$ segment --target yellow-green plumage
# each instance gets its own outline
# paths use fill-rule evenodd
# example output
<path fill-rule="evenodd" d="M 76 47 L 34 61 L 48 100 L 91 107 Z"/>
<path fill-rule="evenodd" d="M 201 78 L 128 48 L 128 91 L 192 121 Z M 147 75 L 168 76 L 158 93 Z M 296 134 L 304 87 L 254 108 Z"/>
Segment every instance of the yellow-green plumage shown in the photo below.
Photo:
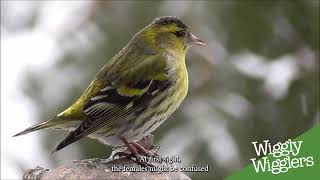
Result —
<path fill-rule="evenodd" d="M 128 44 L 101 69 L 82 96 L 72 105 L 55 118 L 27 129 L 17 135 L 25 134 L 40 129 L 47 128 L 66 129 L 71 131 L 67 137 L 57 146 L 56 151 L 76 141 L 85 136 L 87 136 L 97 139 L 106 144 L 117 146 L 122 145 L 119 136 L 125 137 L 130 141 L 137 140 L 147 135 L 153 131 L 177 109 L 187 94 L 188 84 L 188 76 L 185 61 L 185 55 L 188 47 L 193 44 L 203 45 L 204 43 L 191 34 L 188 28 L 178 19 L 174 17 L 164 17 L 156 19 L 150 24 L 137 33 Z"/>

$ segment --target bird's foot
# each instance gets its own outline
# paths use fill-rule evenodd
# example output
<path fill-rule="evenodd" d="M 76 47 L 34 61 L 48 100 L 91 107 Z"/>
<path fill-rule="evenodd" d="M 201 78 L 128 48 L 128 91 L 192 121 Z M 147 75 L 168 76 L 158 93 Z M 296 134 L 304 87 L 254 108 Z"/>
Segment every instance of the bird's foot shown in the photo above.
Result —
<path fill-rule="evenodd" d="M 129 159 L 133 160 L 138 164 L 144 167 L 154 167 L 154 165 L 148 162 L 138 154 L 137 155 L 133 155 L 132 153 L 121 152 L 117 152 L 113 157 L 114 159 L 116 156 L 121 157 L 125 157 Z"/>
<path fill-rule="evenodd" d="M 127 159 L 132 159 L 133 157 L 134 156 L 130 153 L 122 152 L 119 152 L 115 153 L 112 157 L 114 160 L 118 155 L 119 158 L 124 157 L 129 158 Z"/>
<path fill-rule="evenodd" d="M 147 157 L 156 157 L 160 156 L 155 152 L 153 152 L 151 151 L 146 149 L 146 148 L 139 144 L 135 142 L 131 142 L 130 144 L 131 144 L 137 149 L 138 153 L 139 154 L 143 155 Z"/>
<path fill-rule="evenodd" d="M 150 163 L 147 162 L 146 158 L 142 158 L 142 156 L 149 157 L 155 157 L 160 156 L 154 152 L 152 152 L 141 145 L 135 142 L 128 142 L 126 138 L 124 137 L 119 137 L 131 153 L 122 152 L 118 152 L 114 154 L 113 158 L 117 157 L 115 156 L 122 157 L 126 157 L 130 159 L 132 159 L 139 164 L 145 167 L 154 167 L 154 165 Z"/>

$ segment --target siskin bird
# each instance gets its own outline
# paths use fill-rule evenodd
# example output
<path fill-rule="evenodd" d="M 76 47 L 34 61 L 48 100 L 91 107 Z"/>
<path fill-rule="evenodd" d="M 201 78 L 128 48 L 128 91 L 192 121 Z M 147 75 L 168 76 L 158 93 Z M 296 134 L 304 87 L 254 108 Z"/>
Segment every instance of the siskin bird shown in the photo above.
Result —
<path fill-rule="evenodd" d="M 110 60 L 106 64 L 97 74 L 86 90 L 75 103 L 52 119 L 32 126 L 14 136 L 23 135 L 41 129 L 49 129 L 47 128 L 70 130 L 69 134 L 57 146 L 54 151 L 58 151 L 70 144 L 86 136 L 96 139 L 105 144 L 113 146 L 127 145 L 130 150 L 131 142 L 141 139 L 159 127 L 179 106 L 187 94 L 188 86 L 188 75 L 185 63 L 185 55 L 188 48 L 194 45 L 206 45 L 204 42 L 192 34 L 189 29 L 178 17 L 168 16 L 154 19 L 151 23 L 138 32 L 134 36 L 128 44 Z"/>

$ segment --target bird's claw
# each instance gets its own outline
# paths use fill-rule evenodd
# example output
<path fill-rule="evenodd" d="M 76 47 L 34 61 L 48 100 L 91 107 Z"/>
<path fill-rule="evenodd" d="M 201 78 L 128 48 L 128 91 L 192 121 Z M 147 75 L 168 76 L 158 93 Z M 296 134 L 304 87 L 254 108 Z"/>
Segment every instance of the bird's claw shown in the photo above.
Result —
<path fill-rule="evenodd" d="M 114 159 L 117 155 L 120 159 L 120 157 L 125 157 L 129 159 L 131 159 L 138 163 L 140 165 L 146 167 L 154 167 L 154 165 L 148 162 L 147 163 L 147 158 L 142 158 L 142 156 L 147 157 L 158 157 L 159 155 L 154 152 L 151 151 L 146 149 L 145 147 L 135 142 L 128 142 L 126 138 L 124 137 L 120 137 L 120 138 L 123 142 L 127 148 L 130 152 L 131 153 L 123 152 L 123 151 L 115 153 L 113 156 Z"/>
<path fill-rule="evenodd" d="M 125 157 L 129 159 L 133 160 L 139 164 L 140 165 L 146 167 L 154 167 L 154 165 L 145 161 L 144 159 L 143 161 L 141 157 L 138 153 L 135 157 L 132 153 L 120 152 L 118 152 L 114 154 L 112 158 L 115 159 L 116 156 L 120 157 L 118 158 Z"/>
<path fill-rule="evenodd" d="M 124 157 L 128 157 L 126 158 L 130 159 L 134 156 L 130 153 L 122 152 L 118 152 L 114 154 L 112 158 L 115 159 L 116 156 L 120 157 L 118 158 Z"/>

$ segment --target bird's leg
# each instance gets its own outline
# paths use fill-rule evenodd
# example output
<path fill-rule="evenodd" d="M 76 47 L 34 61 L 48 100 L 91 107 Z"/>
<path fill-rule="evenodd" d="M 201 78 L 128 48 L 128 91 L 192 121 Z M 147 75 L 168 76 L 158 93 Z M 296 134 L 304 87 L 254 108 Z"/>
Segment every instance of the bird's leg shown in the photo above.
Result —
<path fill-rule="evenodd" d="M 156 157 L 160 156 L 156 153 L 158 149 L 158 148 L 154 146 L 154 136 L 150 134 L 148 134 L 148 135 L 142 138 L 138 141 L 131 142 L 131 144 L 135 146 L 135 147 L 138 151 L 138 155 L 139 154 L 149 157 Z"/>
<path fill-rule="evenodd" d="M 158 157 L 159 155 L 148 150 L 143 146 L 135 142 L 131 142 L 130 144 L 131 144 L 137 149 L 138 153 L 139 154 L 149 157 Z"/>
<path fill-rule="evenodd" d="M 138 151 L 137 150 L 133 145 L 129 143 L 125 137 L 121 136 L 120 138 L 121 140 L 129 150 L 131 153 L 133 157 L 137 157 L 138 155 Z"/>
<path fill-rule="evenodd" d="M 136 157 L 138 156 L 138 152 L 135 147 L 128 142 L 126 138 L 121 136 L 120 138 L 121 140 L 129 150 L 130 152 L 131 153 L 122 152 L 118 152 L 113 155 L 113 158 L 117 156 L 122 157 L 123 157 L 123 156 L 128 158 L 131 159 L 132 157 Z"/>
<path fill-rule="evenodd" d="M 134 143 L 129 143 L 125 137 L 121 136 L 120 138 L 121 140 L 129 150 L 131 152 L 129 153 L 122 152 L 118 152 L 112 157 L 119 156 L 124 156 L 130 159 L 132 159 L 132 157 L 134 157 L 136 162 L 141 165 L 147 167 L 153 167 L 155 166 L 147 162 L 141 160 L 141 158 L 139 154 L 143 154 L 138 152 L 141 152 L 141 150 L 142 149 L 138 149 Z M 139 147 L 140 148 L 142 148 L 147 151 L 147 150 L 140 145 L 138 143 Z"/>

